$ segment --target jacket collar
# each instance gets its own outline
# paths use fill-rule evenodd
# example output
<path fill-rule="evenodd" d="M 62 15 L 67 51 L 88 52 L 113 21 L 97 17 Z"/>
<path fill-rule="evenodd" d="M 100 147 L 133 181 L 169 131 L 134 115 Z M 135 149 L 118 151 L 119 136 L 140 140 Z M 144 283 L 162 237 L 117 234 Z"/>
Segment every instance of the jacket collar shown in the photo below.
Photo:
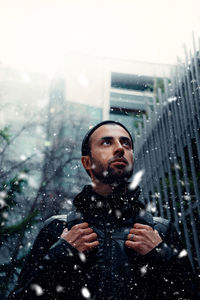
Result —
<path fill-rule="evenodd" d="M 117 190 L 109 196 L 105 197 L 94 192 L 91 185 L 86 185 L 81 193 L 76 196 L 74 200 L 74 205 L 80 212 L 91 213 L 104 213 L 112 209 L 119 209 L 120 211 L 124 211 L 132 209 L 140 209 L 138 208 L 144 209 L 144 205 L 139 198 L 140 193 L 140 189 L 139 185 L 135 190 L 129 190 L 127 185 L 127 189 L 125 189 L 125 186 L 119 186 Z M 123 190 L 127 190 L 126 194 Z"/>

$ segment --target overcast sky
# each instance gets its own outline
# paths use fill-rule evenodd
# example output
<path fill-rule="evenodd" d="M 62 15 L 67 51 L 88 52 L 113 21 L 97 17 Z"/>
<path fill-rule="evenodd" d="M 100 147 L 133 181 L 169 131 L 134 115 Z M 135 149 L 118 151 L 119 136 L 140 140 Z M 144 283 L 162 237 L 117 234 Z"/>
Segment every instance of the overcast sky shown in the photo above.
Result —
<path fill-rule="evenodd" d="M 192 42 L 192 30 L 197 38 L 200 33 L 200 4 L 199 0 L 130 0 L 41 0 L 0 0 L 0 64 L 16 67 L 28 71 L 53 72 L 62 57 L 67 51 L 74 50 L 94 55 L 134 60 L 172 64 L 176 63 L 176 56 L 183 57 L 182 46 L 184 42 L 190 49 Z"/>

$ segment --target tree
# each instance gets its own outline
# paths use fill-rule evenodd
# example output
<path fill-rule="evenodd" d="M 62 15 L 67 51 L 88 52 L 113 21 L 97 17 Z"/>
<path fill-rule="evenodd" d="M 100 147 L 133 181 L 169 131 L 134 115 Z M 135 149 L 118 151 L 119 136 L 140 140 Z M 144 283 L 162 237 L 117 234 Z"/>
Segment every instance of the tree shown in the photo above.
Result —
<path fill-rule="evenodd" d="M 27 214 L 25 218 L 21 220 L 13 219 L 13 209 L 17 203 L 17 199 L 19 195 L 23 194 L 23 191 L 27 183 L 27 172 L 25 169 L 23 173 L 19 173 L 19 168 L 23 166 L 14 164 L 8 170 L 6 167 L 6 151 L 10 144 L 12 139 L 8 127 L 6 127 L 0 130 L 0 145 L 1 147 L 0 158 L 2 169 L 1 167 L 0 188 L 0 221 L 1 225 L 0 230 L 0 245 L 2 257 L 6 256 L 10 256 L 11 260 L 5 260 L 0 266 L 0 273 L 1 283 L 0 285 L 1 297 L 2 300 L 5 296 L 6 292 L 8 288 L 9 283 L 13 278 L 16 273 L 17 268 L 21 268 L 23 261 L 23 256 L 19 257 L 18 256 L 19 249 L 20 245 L 16 246 L 16 242 L 22 239 L 28 229 L 35 223 L 36 219 L 37 211 L 33 211 L 33 213 Z M 8 178 L 9 176 L 14 169 L 16 172 L 16 176 Z M 11 223 L 10 218 L 12 221 Z"/>
<path fill-rule="evenodd" d="M 81 129 L 85 126 L 86 122 L 84 118 L 76 118 L 68 111 L 67 106 L 63 105 L 53 111 L 51 104 L 29 122 L 24 122 L 18 130 L 14 132 L 11 126 L 7 126 L 0 131 L 0 160 L 1 164 L 0 195 L 2 199 L 2 209 L 0 213 L 0 217 L 2 225 L 1 254 L 2 252 L 0 271 L 1 277 L 3 284 L 1 287 L 1 298 L 5 297 L 8 290 L 12 289 L 18 275 L 37 233 L 42 225 L 42 221 L 50 216 L 61 212 L 70 210 L 72 205 L 71 199 L 77 191 L 78 186 L 81 182 L 85 183 L 87 177 L 84 173 L 80 176 L 80 152 L 79 152 L 81 140 Z M 41 130 L 41 137 L 36 151 L 20 161 L 15 158 L 12 152 L 18 145 L 19 141 L 26 131 L 33 140 L 35 131 L 39 126 Z M 66 114 L 68 117 L 66 121 Z"/>

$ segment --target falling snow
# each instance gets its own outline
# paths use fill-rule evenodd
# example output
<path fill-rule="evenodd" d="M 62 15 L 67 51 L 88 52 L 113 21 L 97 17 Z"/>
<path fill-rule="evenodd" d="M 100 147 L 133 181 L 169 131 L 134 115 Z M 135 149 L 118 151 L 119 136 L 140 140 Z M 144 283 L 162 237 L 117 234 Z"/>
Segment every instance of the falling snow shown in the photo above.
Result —
<path fill-rule="evenodd" d="M 171 97 L 169 98 L 168 99 L 169 104 L 170 103 L 176 101 L 177 101 L 177 97 Z"/>
<path fill-rule="evenodd" d="M 82 262 L 86 262 L 86 256 L 83 252 L 79 252 L 79 257 Z"/>
<path fill-rule="evenodd" d="M 60 118 L 65 111 L 61 91 L 56 90 L 48 95 L 48 100 L 42 97 L 37 105 L 41 109 L 51 100 L 47 111 L 42 113 L 41 121 L 36 120 L 37 125 L 30 129 L 26 129 L 26 143 L 23 139 L 5 143 L 12 149 L 7 152 L 0 171 L 4 173 L 0 194 L 0 207 L 2 211 L 2 226 L 15 225 L 29 217 L 29 212 L 40 208 L 39 213 L 33 221 L 34 226 L 29 223 L 22 234 L 24 238 L 16 248 L 18 257 L 26 254 L 24 250 L 29 250 L 40 227 L 42 222 L 49 216 L 60 213 L 69 213 L 73 206 L 73 200 L 74 194 L 78 193 L 81 187 L 86 181 L 80 170 L 80 164 L 76 161 L 81 158 L 79 153 L 81 142 L 79 133 L 83 134 L 86 129 L 91 129 L 93 125 L 88 113 L 80 110 L 81 115 L 86 115 L 84 126 L 69 116 L 59 123 Z M 161 97 L 155 93 L 155 107 L 151 103 L 147 105 L 147 114 L 135 129 L 136 145 L 136 164 L 138 161 L 140 170 L 135 174 L 129 186 L 130 190 L 134 190 L 138 185 L 142 185 L 142 195 L 144 203 L 148 203 L 147 210 L 154 214 L 170 218 L 171 212 L 177 213 L 179 223 L 185 225 L 185 213 L 189 213 L 189 217 L 194 216 L 193 224 L 198 221 L 197 201 L 198 181 L 193 174 L 198 168 L 198 151 L 199 105 L 196 97 L 200 88 L 197 84 L 198 80 L 191 78 L 191 93 L 184 81 L 185 79 L 178 78 L 167 85 L 168 90 Z M 81 71 L 76 77 L 78 84 L 85 89 L 90 85 L 90 79 Z M 17 239 L 20 235 L 7 235 L 8 243 L 8 261 L 13 262 L 14 258 L 10 255 L 14 250 L 13 237 Z M 80 251 L 78 255 L 80 265 L 74 264 L 74 271 L 77 275 L 82 272 L 81 267 L 86 262 L 86 255 Z M 34 83 L 28 73 L 22 73 L 21 79 L 27 88 Z M 121 218 L 122 212 L 118 209 L 108 210 L 108 218 Z M 19 107 L 15 108 L 13 104 L 13 116 L 18 120 L 23 120 L 22 111 Z M 32 284 L 31 288 L 37 296 L 43 295 L 43 288 L 37 284 Z M 172 249 L 176 257 L 181 258 L 188 255 L 187 250 L 183 249 L 180 253 L 173 245 Z M 81 291 L 83 297 L 87 299 L 91 298 L 90 292 L 86 286 Z M 193 77 L 191 72 L 193 60 L 189 59 L 189 65 L 185 70 L 186 74 Z M 92 198 L 99 213 L 104 205 L 102 201 L 95 202 L 96 198 Z M 27 191 L 22 185 L 22 192 L 20 192 L 20 180 L 27 180 Z M 148 264 L 139 268 L 142 276 L 148 271 Z M 55 288 L 58 293 L 65 291 L 63 286 L 57 284 Z M 144 218 L 147 209 L 140 211 L 139 217 Z M 163 276 L 164 280 L 173 286 L 174 282 Z M 73 256 L 72 261 L 76 257 L 68 248 L 68 256 Z M 188 210 L 191 201 L 194 208 L 192 213 Z M 191 229 L 188 243 L 193 239 Z M 59 126 L 64 125 L 68 129 L 60 130 Z M 5 136 L 14 137 L 14 131 Z M 0 150 L 0 155 L 4 148 L 1 141 Z M 102 176 L 107 177 L 109 172 L 104 171 Z M 139 110 L 137 118 L 144 113 Z M 111 228 L 111 223 L 106 223 L 106 227 Z M 31 118 L 31 108 L 27 115 Z M 162 253 L 161 249 L 157 248 L 158 254 Z M 60 112 L 58 103 L 62 103 Z M 179 150 L 183 146 L 183 155 Z M 37 155 L 31 160 L 31 154 Z M 163 212 L 160 212 L 160 205 L 162 205 Z M 91 187 L 95 187 L 95 183 L 91 183 Z M 178 86 L 173 89 L 176 81 Z M 164 248 L 169 247 L 165 242 Z M 97 168 L 94 163 L 92 169 Z M 191 195 L 186 190 L 196 195 Z M 23 106 L 27 108 L 27 102 Z M 184 239 L 184 233 L 180 236 Z M 181 90 L 183 95 L 179 96 Z M 46 248 L 41 246 L 40 250 Z M 124 112 L 124 108 L 119 111 Z M 31 140 L 36 140 L 35 144 Z M 12 161 L 8 155 L 12 156 Z"/>
<path fill-rule="evenodd" d="M 20 160 L 24 161 L 25 159 L 26 161 L 26 156 L 25 155 L 21 155 L 20 158 Z"/>
<path fill-rule="evenodd" d="M 146 265 L 142 267 L 141 266 L 140 271 L 142 275 L 146 274 L 147 270 L 147 267 L 149 266 Z"/>
<path fill-rule="evenodd" d="M 84 287 L 81 289 L 81 292 L 84 298 L 89 299 L 91 296 L 89 291 L 88 288 Z"/>
<path fill-rule="evenodd" d="M 3 199 L 7 197 L 7 192 L 5 191 L 0 191 L 0 199 Z"/>
<path fill-rule="evenodd" d="M 56 290 L 59 294 L 59 292 L 63 292 L 64 291 L 64 287 L 63 287 L 59 285 L 57 287 L 56 285 Z"/>
<path fill-rule="evenodd" d="M 179 253 L 178 258 L 181 258 L 187 256 L 188 254 L 186 249 L 184 249 Z"/>
<path fill-rule="evenodd" d="M 152 213 L 156 212 L 157 208 L 156 208 L 155 204 L 151 203 L 149 203 L 146 207 L 147 210 L 152 212 Z"/>
<path fill-rule="evenodd" d="M 29 177 L 27 173 L 25 173 L 21 172 L 18 176 L 18 180 L 28 180 Z"/>
<path fill-rule="evenodd" d="M 103 174 L 104 178 L 105 177 L 108 175 L 108 171 L 104 171 Z"/>
<path fill-rule="evenodd" d="M 119 218 L 123 215 L 122 214 L 120 210 L 116 209 L 115 212 L 116 217 Z"/>
<path fill-rule="evenodd" d="M 1 209 L 6 206 L 6 202 L 2 199 L 0 199 L 0 207 Z"/>
<path fill-rule="evenodd" d="M 41 286 L 37 284 L 32 284 L 31 287 L 31 289 L 35 291 L 36 295 L 39 296 L 43 295 L 43 290 Z"/>
<path fill-rule="evenodd" d="M 141 170 L 137 172 L 134 176 L 131 183 L 130 182 L 129 189 L 133 190 L 138 186 L 142 179 L 142 175 L 143 176 L 145 172 L 144 170 Z"/>
<path fill-rule="evenodd" d="M 103 202 L 102 201 L 98 201 L 96 204 L 96 205 L 98 208 L 103 207 Z"/>

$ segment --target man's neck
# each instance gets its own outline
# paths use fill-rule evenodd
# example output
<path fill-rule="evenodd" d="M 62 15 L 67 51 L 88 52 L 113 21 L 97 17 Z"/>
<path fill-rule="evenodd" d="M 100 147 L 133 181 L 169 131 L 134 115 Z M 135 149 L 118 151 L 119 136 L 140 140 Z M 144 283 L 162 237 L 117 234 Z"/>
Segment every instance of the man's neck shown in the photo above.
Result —
<path fill-rule="evenodd" d="M 119 184 L 113 183 L 114 184 L 109 184 L 103 183 L 97 180 L 92 180 L 92 187 L 93 191 L 100 195 L 104 196 L 105 197 L 110 195 L 114 193 L 117 188 L 118 188 Z M 125 190 L 124 191 L 125 193 Z"/>

